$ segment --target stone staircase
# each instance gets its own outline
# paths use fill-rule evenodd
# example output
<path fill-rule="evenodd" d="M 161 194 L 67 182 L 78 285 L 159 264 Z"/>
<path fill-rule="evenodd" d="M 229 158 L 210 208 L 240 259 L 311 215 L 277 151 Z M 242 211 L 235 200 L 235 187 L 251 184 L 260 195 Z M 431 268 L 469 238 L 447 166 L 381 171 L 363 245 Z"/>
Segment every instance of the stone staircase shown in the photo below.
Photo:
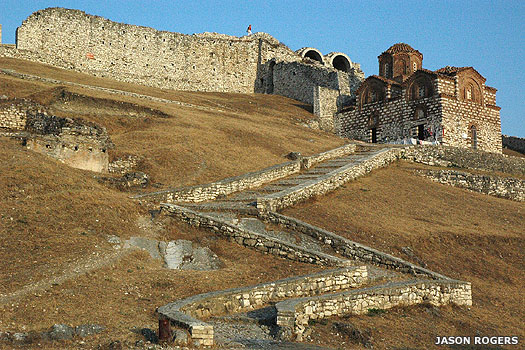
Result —
<path fill-rule="evenodd" d="M 326 156 L 312 166 L 301 166 L 300 170 L 255 186 L 244 186 L 243 190 L 225 195 L 209 195 L 213 200 L 194 202 L 175 201 L 161 204 L 161 212 L 200 228 L 210 230 L 239 244 L 283 258 L 325 266 L 338 269 L 253 286 L 202 294 L 174 302 L 158 308 L 159 316 L 178 326 L 188 329 L 195 344 L 208 346 L 213 344 L 227 348 L 277 348 L 308 349 L 282 340 L 304 340 L 308 333 L 308 320 L 364 313 L 371 308 L 385 309 L 399 305 L 411 305 L 427 302 L 437 306 L 452 303 L 459 305 L 471 305 L 471 288 L 469 282 L 457 281 L 311 225 L 294 218 L 284 216 L 276 211 L 316 195 L 321 195 L 373 170 L 389 164 L 402 155 L 404 149 L 359 145 L 353 151 L 331 157 Z M 184 189 L 176 189 L 175 192 L 185 194 Z M 213 183 L 202 188 L 213 188 Z M 192 198 L 200 198 L 191 193 Z"/>
<path fill-rule="evenodd" d="M 233 211 L 239 213 L 256 215 L 258 212 L 257 203 L 265 200 L 270 196 L 288 192 L 306 185 L 321 183 L 331 174 L 337 174 L 343 170 L 353 167 L 373 158 L 389 149 L 378 146 L 359 146 L 357 150 L 352 154 L 327 160 L 320 163 L 312 167 L 278 180 L 270 182 L 259 187 L 237 192 L 231 195 L 211 201 L 196 203 L 180 203 L 186 207 L 205 212 L 214 211 Z"/>

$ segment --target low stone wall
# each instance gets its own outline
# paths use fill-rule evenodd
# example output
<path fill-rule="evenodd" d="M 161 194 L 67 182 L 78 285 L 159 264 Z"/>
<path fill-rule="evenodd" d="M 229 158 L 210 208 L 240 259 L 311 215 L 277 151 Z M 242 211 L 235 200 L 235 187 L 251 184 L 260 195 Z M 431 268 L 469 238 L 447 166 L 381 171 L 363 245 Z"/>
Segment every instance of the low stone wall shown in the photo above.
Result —
<path fill-rule="evenodd" d="M 331 246 L 337 253 L 352 260 L 356 260 L 361 262 L 375 265 L 382 268 L 397 270 L 402 272 L 411 274 L 415 276 L 421 276 L 433 279 L 448 279 L 447 277 L 398 258 L 345 238 L 323 229 L 314 226 L 297 219 L 274 212 L 270 211 L 260 213 L 260 218 L 264 221 L 283 226 L 292 231 L 299 232 L 316 239 Z"/>
<path fill-rule="evenodd" d="M 143 161 L 141 157 L 134 155 L 128 155 L 130 154 L 118 157 L 110 162 L 108 166 L 108 172 L 111 173 L 124 174 L 130 172 L 134 170 L 138 167 L 139 163 Z"/>
<path fill-rule="evenodd" d="M 506 148 L 525 154 L 525 138 L 521 138 L 512 136 L 502 135 L 502 143 L 504 148 Z"/>
<path fill-rule="evenodd" d="M 26 125 L 28 112 L 33 114 L 38 113 L 42 113 L 42 110 L 36 107 L 36 105 L 30 101 L 22 99 L 7 99 L 3 100 L 0 100 L 0 128 L 3 128 L 11 130 L 17 130 L 19 131 L 24 130 Z"/>
<path fill-rule="evenodd" d="M 525 201 L 525 180 L 515 178 L 473 174 L 451 170 L 444 170 L 440 171 L 429 171 L 424 173 L 425 176 L 437 182 L 454 186 L 498 197 L 505 198 L 517 201 Z"/>
<path fill-rule="evenodd" d="M 346 145 L 314 155 L 305 157 L 302 159 L 302 163 L 301 165 L 303 169 L 307 169 L 323 161 L 331 159 L 345 156 L 355 152 L 356 148 L 356 144 L 346 144 Z"/>
<path fill-rule="evenodd" d="M 486 152 L 471 149 L 443 146 L 414 146 L 407 149 L 404 154 L 405 158 L 411 161 L 431 165 L 476 169 L 491 171 L 497 171 L 510 174 L 525 175 L 525 158 L 521 158 Z"/>
<path fill-rule="evenodd" d="M 472 305 L 471 284 L 467 282 L 446 280 L 432 281 L 415 281 L 392 283 L 385 286 L 372 287 L 309 298 L 293 299 L 280 302 L 276 304 L 277 312 L 277 323 L 281 328 L 281 334 L 295 335 L 296 340 L 301 341 L 309 320 L 321 319 L 333 316 L 343 316 L 353 314 L 362 314 L 367 313 L 369 309 L 386 309 L 398 306 L 407 306 L 424 303 L 429 303 L 436 306 L 449 304 L 464 305 L 468 306 Z"/>
<path fill-rule="evenodd" d="M 258 187 L 262 185 L 299 172 L 303 168 L 308 168 L 324 160 L 340 157 L 354 152 L 356 147 L 354 144 L 348 144 L 343 146 L 298 160 L 275 165 L 258 171 L 252 172 L 237 176 L 228 178 L 212 183 L 207 184 L 161 191 L 134 196 L 135 199 L 148 199 L 170 203 L 177 202 L 194 202 L 194 203 L 213 200 L 220 196 L 252 188 Z"/>
<path fill-rule="evenodd" d="M 327 266 L 346 266 L 350 264 L 348 260 L 336 257 L 331 255 L 301 247 L 269 236 L 245 229 L 214 217 L 185 208 L 177 205 L 165 203 L 161 203 L 161 209 L 166 211 L 170 215 L 175 217 L 195 227 L 199 227 L 213 231 L 228 238 L 233 241 L 241 245 L 256 249 L 265 253 L 272 254 L 284 258 L 296 261 Z"/>
<path fill-rule="evenodd" d="M 317 179 L 309 181 L 291 188 L 262 197 L 257 199 L 257 209 L 260 211 L 276 211 L 293 205 L 298 202 L 309 198 L 313 196 L 322 195 L 335 189 L 346 183 L 359 177 L 377 168 L 384 167 L 400 157 L 403 151 L 402 149 L 396 148 L 380 151 L 375 155 L 358 164 L 349 164 L 331 172 Z"/>
<path fill-rule="evenodd" d="M 201 294 L 177 301 L 158 308 L 157 311 L 160 317 L 170 319 L 175 325 L 189 330 L 194 341 L 202 345 L 213 345 L 213 327 L 197 319 L 218 315 L 253 310 L 269 303 L 291 297 L 304 297 L 345 290 L 358 287 L 367 282 L 368 274 L 365 265 L 334 270 L 330 270 L 304 276 L 294 277 L 257 285 Z"/>
<path fill-rule="evenodd" d="M 212 183 L 207 184 L 161 191 L 134 196 L 135 199 L 147 199 L 169 203 L 178 202 L 200 202 L 213 200 L 222 195 L 227 195 L 232 193 L 259 186 L 265 183 L 273 181 L 290 175 L 299 172 L 301 168 L 301 161 L 291 161 L 266 168 L 258 171 L 252 172 L 237 176 L 228 178 Z"/>

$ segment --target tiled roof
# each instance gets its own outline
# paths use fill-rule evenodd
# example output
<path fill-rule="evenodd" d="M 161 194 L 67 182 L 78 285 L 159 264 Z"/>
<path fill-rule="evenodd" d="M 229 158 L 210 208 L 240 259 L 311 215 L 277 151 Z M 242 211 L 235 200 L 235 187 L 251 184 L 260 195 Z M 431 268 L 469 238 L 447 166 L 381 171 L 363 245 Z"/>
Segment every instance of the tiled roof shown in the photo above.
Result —
<path fill-rule="evenodd" d="M 384 52 L 392 54 L 402 52 L 418 52 L 417 50 L 413 49 L 410 45 L 403 43 L 397 43 L 393 45 L 388 49 Z"/>
<path fill-rule="evenodd" d="M 450 66 L 446 66 L 435 71 L 435 72 L 447 75 L 452 76 L 456 75 L 457 73 L 467 69 L 473 68 L 471 67 L 460 67 Z"/>

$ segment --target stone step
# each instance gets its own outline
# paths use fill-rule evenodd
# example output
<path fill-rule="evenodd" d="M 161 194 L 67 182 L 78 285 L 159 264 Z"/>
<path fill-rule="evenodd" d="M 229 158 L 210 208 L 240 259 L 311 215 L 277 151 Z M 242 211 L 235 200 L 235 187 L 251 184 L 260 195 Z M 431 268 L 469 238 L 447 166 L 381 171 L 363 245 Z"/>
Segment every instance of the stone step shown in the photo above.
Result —
<path fill-rule="evenodd" d="M 305 173 L 298 175 L 293 178 L 305 180 L 317 179 L 319 176 L 314 174 L 310 174 Z"/>
<path fill-rule="evenodd" d="M 272 183 L 272 185 L 283 186 L 283 185 L 288 186 L 293 186 L 298 185 L 304 182 L 305 182 L 305 180 L 293 178 L 286 178 L 288 179 L 283 179 Z"/>
<path fill-rule="evenodd" d="M 261 196 L 261 193 L 256 191 L 242 191 L 244 192 L 239 192 L 223 200 L 219 199 L 215 200 L 219 202 L 222 201 L 253 201 L 257 199 L 257 198 Z"/>
<path fill-rule="evenodd" d="M 236 201 L 227 201 L 223 202 L 196 203 L 186 204 L 183 206 L 194 210 L 198 210 L 203 212 L 214 211 L 234 211 L 242 214 L 257 215 L 257 209 L 254 204 L 255 202 L 250 203 L 246 202 Z"/>
<path fill-rule="evenodd" d="M 318 175 L 326 174 L 334 170 L 333 168 L 324 168 L 314 167 L 305 172 L 305 174 L 320 174 Z"/>
<path fill-rule="evenodd" d="M 264 187 L 258 188 L 258 192 L 265 194 L 279 192 L 286 189 L 287 188 L 289 188 L 289 186 L 276 186 L 272 184 L 273 185 L 268 185 Z"/>

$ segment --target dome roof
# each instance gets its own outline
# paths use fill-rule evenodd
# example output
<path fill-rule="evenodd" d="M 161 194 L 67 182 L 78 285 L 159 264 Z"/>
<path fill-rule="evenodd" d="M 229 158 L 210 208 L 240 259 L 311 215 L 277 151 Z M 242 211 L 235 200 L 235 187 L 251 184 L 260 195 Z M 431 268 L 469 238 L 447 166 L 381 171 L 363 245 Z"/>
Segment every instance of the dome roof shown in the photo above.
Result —
<path fill-rule="evenodd" d="M 415 53 L 421 56 L 423 55 L 417 50 L 416 50 L 409 45 L 405 43 L 396 43 L 386 50 L 383 54 L 387 54 L 408 53 Z"/>
<path fill-rule="evenodd" d="M 403 43 L 397 43 L 393 45 L 388 49 L 386 51 L 387 53 L 391 53 L 408 52 L 413 52 L 417 51 L 410 46 L 410 45 Z"/>

